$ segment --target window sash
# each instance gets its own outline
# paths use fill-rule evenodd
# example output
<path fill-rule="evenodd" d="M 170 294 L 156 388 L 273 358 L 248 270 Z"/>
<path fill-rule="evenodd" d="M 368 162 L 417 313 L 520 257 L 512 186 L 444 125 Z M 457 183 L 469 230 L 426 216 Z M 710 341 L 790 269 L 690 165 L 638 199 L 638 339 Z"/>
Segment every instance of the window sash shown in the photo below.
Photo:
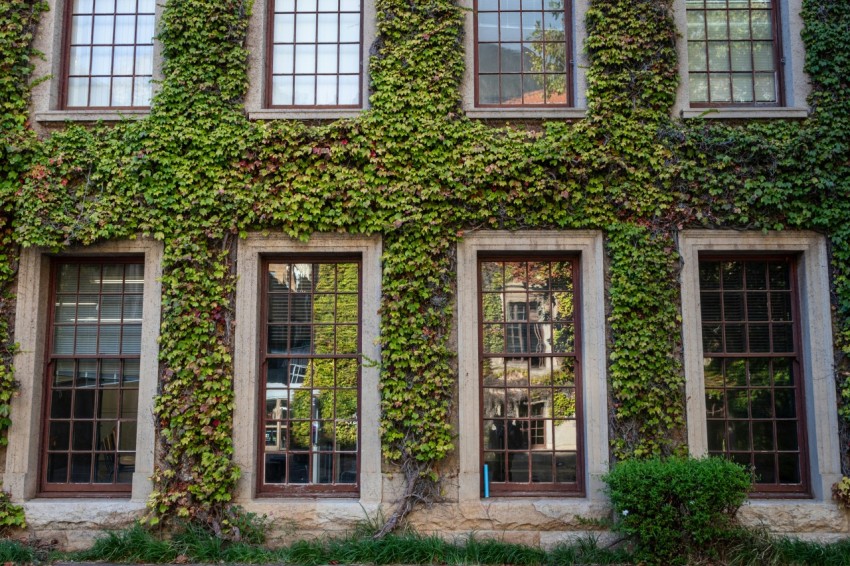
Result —
<path fill-rule="evenodd" d="M 129 493 L 136 462 L 136 433 L 138 421 L 139 372 L 144 275 L 142 259 L 133 258 L 56 258 L 51 262 L 50 301 L 42 426 L 40 492 L 44 495 L 120 495 Z M 60 334 L 77 336 L 70 351 L 63 351 L 57 338 Z M 83 286 L 83 273 L 87 270 L 91 276 L 98 272 L 97 288 Z M 94 348 L 80 344 L 79 337 L 95 337 Z M 67 267 L 74 281 L 59 275 Z M 130 266 L 141 280 L 130 280 Z M 118 268 L 121 272 L 119 280 L 114 273 Z M 109 340 L 104 349 L 104 337 Z"/>
<path fill-rule="evenodd" d="M 261 376 L 258 418 L 258 492 L 267 495 L 294 496 L 358 496 L 360 483 L 361 411 L 362 262 L 359 256 L 320 256 L 287 255 L 264 258 L 262 263 Z M 290 266 L 310 265 L 309 287 L 271 288 L 270 277 L 272 266 Z M 356 266 L 356 291 L 339 287 L 340 266 Z M 332 288 L 322 288 L 316 277 L 320 268 L 332 268 L 337 282 Z M 356 317 L 341 315 L 343 307 L 350 310 L 356 304 Z M 336 306 L 329 309 L 318 309 L 319 301 Z M 315 379 L 325 379 L 329 374 L 332 381 L 319 383 Z M 289 328 L 290 332 L 278 332 L 275 328 Z"/>
<path fill-rule="evenodd" d="M 708 454 L 725 457 L 746 465 L 753 465 L 763 481 L 755 482 L 753 495 L 757 497 L 780 494 L 805 496 L 810 493 L 802 364 L 800 357 L 800 314 L 795 257 L 787 256 L 730 256 L 700 255 L 699 276 L 706 407 L 705 419 L 708 437 Z M 759 327 L 786 324 L 789 318 L 793 337 L 789 346 L 773 332 L 762 333 Z M 775 287 L 769 275 L 770 265 L 787 269 L 787 282 Z M 738 348 L 738 326 L 744 326 L 744 348 Z M 763 281 L 751 284 L 750 279 L 759 280 L 761 266 L 767 266 Z M 740 285 L 734 266 L 741 265 Z M 720 345 L 714 337 L 719 329 L 722 335 Z M 762 347 L 764 336 L 768 336 L 769 348 Z M 731 339 L 727 338 L 727 327 L 734 328 Z M 732 285 L 724 280 L 729 272 Z M 761 351 L 752 352 L 754 342 Z M 719 274 L 716 283 L 711 274 Z"/>

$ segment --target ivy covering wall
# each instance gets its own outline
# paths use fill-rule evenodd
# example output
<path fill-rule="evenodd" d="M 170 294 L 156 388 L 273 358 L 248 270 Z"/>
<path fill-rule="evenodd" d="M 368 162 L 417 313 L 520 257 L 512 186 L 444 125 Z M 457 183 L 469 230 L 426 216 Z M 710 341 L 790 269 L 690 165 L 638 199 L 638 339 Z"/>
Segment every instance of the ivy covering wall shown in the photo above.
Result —
<path fill-rule="evenodd" d="M 9 399 L 13 392 L 13 287 L 19 246 L 65 247 L 145 234 L 164 242 L 160 393 L 155 404 L 160 443 L 151 502 L 152 521 L 182 517 L 204 523 L 226 536 L 233 526 L 232 493 L 240 472 L 232 462 L 233 373 L 232 358 L 235 241 L 251 230 L 281 231 L 300 240 L 317 231 L 380 234 L 383 239 L 381 334 L 382 446 L 388 466 L 398 467 L 406 481 L 405 495 L 385 527 L 390 530 L 418 501 L 438 498 L 441 466 L 453 448 L 452 401 L 457 378 L 456 355 L 449 346 L 454 312 L 456 245 L 466 231 L 477 229 L 601 229 L 607 241 L 609 369 L 613 455 L 617 459 L 683 452 L 684 408 L 675 233 L 683 228 L 810 229 L 827 233 L 831 246 L 841 407 L 833 408 L 850 420 L 850 230 L 850 4 L 843 0 L 804 0 L 806 67 L 812 82 L 811 117 L 801 121 L 774 120 L 739 124 L 670 118 L 677 86 L 676 37 L 669 0 L 591 0 L 587 16 L 587 118 L 576 122 L 546 121 L 534 126 L 493 126 L 466 117 L 461 109 L 463 11 L 451 0 L 376 0 L 378 38 L 371 59 L 370 109 L 355 118 L 316 126 L 297 121 L 249 122 L 242 103 L 247 88 L 246 35 L 251 6 L 249 0 L 187 0 L 166 3 L 159 33 L 164 55 L 163 80 L 146 119 L 92 127 L 70 125 L 40 140 L 29 127 L 27 112 L 33 32 L 45 6 L 35 0 L 7 0 L 0 5 L 0 287 L 0 431 L 9 426 Z"/>

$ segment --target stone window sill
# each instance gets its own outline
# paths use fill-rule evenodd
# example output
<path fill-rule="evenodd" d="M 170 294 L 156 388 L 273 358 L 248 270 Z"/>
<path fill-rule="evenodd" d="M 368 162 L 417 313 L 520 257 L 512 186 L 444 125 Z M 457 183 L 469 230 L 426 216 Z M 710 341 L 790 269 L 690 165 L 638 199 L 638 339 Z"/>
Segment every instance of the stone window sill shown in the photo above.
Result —
<path fill-rule="evenodd" d="M 748 107 L 744 108 L 694 108 L 684 109 L 680 111 L 680 116 L 685 119 L 692 118 L 721 119 L 786 119 L 791 118 L 796 119 L 800 119 L 808 117 L 810 111 L 806 108 L 786 107 L 773 107 L 767 108 Z"/>
<path fill-rule="evenodd" d="M 469 108 L 465 110 L 467 117 L 477 119 L 493 119 L 502 120 L 525 119 L 554 119 L 577 120 L 584 119 L 586 115 L 586 109 L 582 108 L 560 108 L 556 109 L 548 108 Z"/>
<path fill-rule="evenodd" d="M 81 122 L 92 123 L 100 121 L 107 122 L 118 122 L 123 120 L 144 118 L 150 113 L 148 109 L 141 110 L 81 110 L 55 111 L 39 112 L 35 114 L 35 121 L 41 123 L 50 123 Z"/>
<path fill-rule="evenodd" d="M 363 113 L 363 109 L 262 109 L 260 110 L 248 110 L 248 116 L 249 120 L 278 120 L 283 119 L 306 120 L 333 120 L 358 117 Z"/>

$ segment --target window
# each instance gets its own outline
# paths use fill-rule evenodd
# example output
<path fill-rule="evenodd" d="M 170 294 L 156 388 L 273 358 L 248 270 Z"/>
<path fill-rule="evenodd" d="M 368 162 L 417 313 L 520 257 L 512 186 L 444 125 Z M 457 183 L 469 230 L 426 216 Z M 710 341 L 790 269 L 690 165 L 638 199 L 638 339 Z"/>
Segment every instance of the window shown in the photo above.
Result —
<path fill-rule="evenodd" d="M 360 319 L 360 257 L 291 256 L 265 259 L 263 270 L 263 362 L 261 428 L 260 491 L 287 494 L 319 493 L 340 495 L 357 494 L 359 469 L 360 371 L 361 360 Z"/>
<path fill-rule="evenodd" d="M 783 104 L 782 79 L 782 53 L 778 6 L 776 0 L 686 0 L 688 78 L 691 106 L 779 106 Z"/>
<path fill-rule="evenodd" d="M 270 107 L 310 107 L 357 108 L 361 107 L 362 45 L 361 27 L 362 7 L 360 0 L 271 0 L 269 4 L 271 13 L 269 19 L 269 60 L 266 98 Z"/>
<path fill-rule="evenodd" d="M 474 5 L 475 23 L 475 97 L 477 106 L 503 106 L 547 107 L 568 106 L 572 104 L 571 86 L 572 82 L 571 25 L 570 3 L 563 0 L 476 0 Z"/>
<path fill-rule="evenodd" d="M 794 257 L 768 257 L 757 258 L 700 258 L 699 270 L 708 454 L 725 456 L 755 470 L 757 492 L 809 492 L 801 364 L 799 350 L 799 321 Z"/>
<path fill-rule="evenodd" d="M 582 484 L 580 373 L 578 358 L 577 278 L 578 262 L 576 257 L 540 257 L 533 260 L 507 257 L 489 257 L 484 255 L 478 261 L 480 331 L 481 339 L 479 363 L 482 402 L 481 423 L 482 460 L 488 467 L 490 490 L 494 495 L 536 492 L 579 491 Z"/>
<path fill-rule="evenodd" d="M 42 450 L 41 492 L 89 492 L 104 493 L 129 492 L 136 465 L 136 447 L 139 394 L 144 265 L 141 260 L 125 259 L 114 261 L 95 259 L 55 259 L 51 266 L 51 306 L 46 379 L 45 423 Z"/>
<path fill-rule="evenodd" d="M 66 5 L 64 74 L 62 100 L 65 108 L 143 108 L 150 106 L 153 69 L 153 40 L 155 25 L 155 0 L 69 0 Z"/>

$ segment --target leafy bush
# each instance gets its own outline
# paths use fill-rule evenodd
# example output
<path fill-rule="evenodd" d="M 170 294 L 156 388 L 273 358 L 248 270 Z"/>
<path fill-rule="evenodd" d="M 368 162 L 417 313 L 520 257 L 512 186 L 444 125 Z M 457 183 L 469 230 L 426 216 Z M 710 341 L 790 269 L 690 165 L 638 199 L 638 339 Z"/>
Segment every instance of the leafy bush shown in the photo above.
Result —
<path fill-rule="evenodd" d="M 616 516 L 614 530 L 635 539 L 637 557 L 651 563 L 683 563 L 689 555 L 696 554 L 724 537 L 734 524 L 735 513 L 744 501 L 752 482 L 750 473 L 741 466 L 720 458 L 691 459 L 671 458 L 667 459 L 631 460 L 618 463 L 605 478 Z"/>
<path fill-rule="evenodd" d="M 22 507 L 12 503 L 9 492 L 0 491 L 0 535 L 5 535 L 10 529 L 17 528 L 25 528 L 26 526 L 24 511 Z"/>

